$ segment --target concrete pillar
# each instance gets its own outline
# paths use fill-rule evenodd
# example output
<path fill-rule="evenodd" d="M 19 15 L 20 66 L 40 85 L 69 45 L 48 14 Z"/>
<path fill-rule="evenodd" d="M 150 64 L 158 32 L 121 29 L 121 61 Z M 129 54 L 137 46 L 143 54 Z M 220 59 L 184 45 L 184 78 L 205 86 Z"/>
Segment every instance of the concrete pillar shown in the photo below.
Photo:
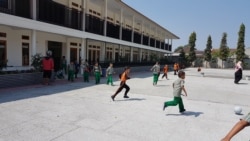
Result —
<path fill-rule="evenodd" d="M 115 55 L 116 49 L 116 45 L 113 45 L 112 48 L 112 61 L 115 61 Z"/>
<path fill-rule="evenodd" d="M 144 28 L 143 29 L 144 22 L 142 20 L 141 27 L 141 44 L 143 44 L 143 34 L 144 30 L 143 32 Z"/>
<path fill-rule="evenodd" d="M 134 19 L 134 15 L 132 18 L 132 33 L 131 38 L 132 44 L 134 41 L 134 21 L 135 23 Z"/>
<path fill-rule="evenodd" d="M 86 27 L 85 23 L 86 17 L 85 19 L 86 10 L 87 0 L 82 0 L 82 28 L 84 32 L 85 30 L 85 25 Z"/>
<path fill-rule="evenodd" d="M 130 47 L 130 62 L 133 62 L 133 47 Z"/>
<path fill-rule="evenodd" d="M 120 16 L 120 32 L 119 39 L 122 40 L 122 32 L 123 18 L 123 9 L 121 7 L 121 9 L 120 13 L 121 11 Z"/>
<path fill-rule="evenodd" d="M 81 57 L 84 62 L 86 59 L 86 39 L 82 39 L 81 46 Z"/>
<path fill-rule="evenodd" d="M 108 17 L 107 12 L 107 0 L 104 0 L 104 36 L 108 35 L 107 34 L 107 15 Z"/>
<path fill-rule="evenodd" d="M 142 62 L 142 50 L 144 49 L 140 48 L 139 51 L 139 61 Z"/>
<path fill-rule="evenodd" d="M 167 51 L 169 48 L 169 40 L 168 38 L 167 47 Z"/>
<path fill-rule="evenodd" d="M 106 51 L 106 42 L 103 42 L 102 45 L 100 52 L 100 60 L 98 61 L 103 62 L 105 61 Z"/>
<path fill-rule="evenodd" d="M 37 0 L 32 0 L 32 16 L 33 20 L 37 20 Z"/>
<path fill-rule="evenodd" d="M 65 57 L 68 63 L 70 63 L 71 59 L 70 61 L 70 41 L 68 37 L 66 40 L 66 56 Z"/>
<path fill-rule="evenodd" d="M 36 40 L 37 36 L 36 38 L 37 34 L 36 36 L 36 30 L 32 30 L 32 53 L 31 54 L 32 56 L 36 54 L 37 53 L 37 49 L 36 45 L 37 39 Z"/>

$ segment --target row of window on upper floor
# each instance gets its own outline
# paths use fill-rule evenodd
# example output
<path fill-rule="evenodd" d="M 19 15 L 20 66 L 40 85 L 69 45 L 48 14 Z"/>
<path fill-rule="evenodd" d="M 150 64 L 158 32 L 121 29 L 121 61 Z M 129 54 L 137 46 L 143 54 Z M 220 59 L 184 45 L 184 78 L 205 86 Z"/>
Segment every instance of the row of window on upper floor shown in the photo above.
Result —
<path fill-rule="evenodd" d="M 59 4 L 50 0 L 38 0 L 37 13 L 37 20 L 41 21 L 74 29 L 80 30 L 84 30 L 88 32 L 101 35 L 105 35 L 104 31 L 105 25 L 105 21 L 97 16 L 93 14 L 85 14 L 85 26 L 83 29 L 83 12 L 73 9 L 71 9 L 61 4 Z M 144 45 L 161 49 L 171 51 L 172 49 L 171 45 L 165 43 L 165 41 L 158 38 L 157 39 L 146 34 L 138 32 L 138 30 L 132 30 L 131 27 L 121 27 L 120 24 L 114 24 L 111 20 L 113 19 L 107 19 L 106 30 L 106 36 L 113 38 L 120 39 L 126 41 Z M 31 4 L 30 0 L 0 0 L 0 12 L 6 13 L 14 15 L 32 19 Z"/>

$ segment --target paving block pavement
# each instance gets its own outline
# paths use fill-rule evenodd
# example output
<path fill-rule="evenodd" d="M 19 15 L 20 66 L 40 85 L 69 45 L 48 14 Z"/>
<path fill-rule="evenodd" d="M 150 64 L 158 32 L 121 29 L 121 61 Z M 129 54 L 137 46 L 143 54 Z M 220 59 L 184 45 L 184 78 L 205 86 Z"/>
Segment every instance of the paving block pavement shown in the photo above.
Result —
<path fill-rule="evenodd" d="M 123 90 L 113 102 L 110 97 L 118 89 L 119 83 L 117 76 L 114 78 L 115 82 L 115 86 L 105 85 L 106 80 L 102 77 L 101 84 L 95 85 L 93 79 L 90 83 L 85 83 L 80 80 L 73 82 L 59 81 L 49 86 L 39 85 L 0 90 L 0 141 L 97 141 L 99 140 L 106 141 L 181 141 L 185 140 L 192 141 L 219 141 L 243 115 L 250 112 L 250 86 L 250 81 L 244 79 L 237 85 L 233 83 L 233 69 L 224 70 L 222 69 L 201 69 L 205 73 L 204 77 L 197 72 L 195 68 L 184 69 L 186 73 L 185 86 L 188 93 L 188 97 L 183 97 L 186 112 L 181 115 L 178 111 L 178 107 L 167 107 L 163 112 L 162 107 L 164 101 L 172 100 L 172 83 L 178 77 L 171 72 L 168 74 L 169 80 L 160 78 L 157 85 L 153 87 L 152 76 L 152 72 L 146 72 L 134 73 L 131 69 L 131 79 L 126 82 L 131 88 L 129 93 L 130 99 L 123 99 Z M 232 141 L 245 141 L 250 139 L 250 128 L 246 128 L 234 137 Z M 241 106 L 243 110 L 242 115 L 238 115 L 234 114 L 234 106 Z M 250 74 L 249 71 L 244 70 L 244 74 Z"/>

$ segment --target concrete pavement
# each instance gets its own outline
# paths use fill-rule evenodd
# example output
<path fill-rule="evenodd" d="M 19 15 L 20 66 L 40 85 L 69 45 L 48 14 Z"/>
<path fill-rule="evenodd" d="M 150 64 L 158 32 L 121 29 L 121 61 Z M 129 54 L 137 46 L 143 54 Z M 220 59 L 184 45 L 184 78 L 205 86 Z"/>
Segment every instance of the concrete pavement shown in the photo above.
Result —
<path fill-rule="evenodd" d="M 241 106 L 243 110 L 243 114 L 250 112 L 250 82 L 244 79 L 237 85 L 233 83 L 233 70 L 211 69 L 201 69 L 205 73 L 204 77 L 194 69 L 190 68 L 185 70 L 186 74 L 185 86 L 188 93 L 188 97 L 183 97 L 184 104 L 187 111 L 183 114 L 178 113 L 178 107 L 168 107 L 162 112 L 163 101 L 172 100 L 172 82 L 178 77 L 169 72 L 169 80 L 164 79 L 160 79 L 157 86 L 152 85 L 152 72 L 135 73 L 131 70 L 131 79 L 127 81 L 131 89 L 129 93 L 130 99 L 123 99 L 123 91 L 116 97 L 116 101 L 111 101 L 110 96 L 117 90 L 119 82 L 115 76 L 115 86 L 106 85 L 103 77 L 101 81 L 103 84 L 95 85 L 93 80 L 89 83 L 85 83 L 80 80 L 72 83 L 66 82 L 49 86 L 38 85 L 13 89 L 4 89 L 0 90 L 0 141 L 100 141 L 167 141 L 219 141 L 232 127 L 239 119 L 243 115 L 235 115 L 233 110 L 236 105 Z M 236 136 L 232 141 L 245 141 L 250 139 L 250 128 L 246 128 Z M 250 71 L 245 70 L 243 75 L 250 74 Z"/>

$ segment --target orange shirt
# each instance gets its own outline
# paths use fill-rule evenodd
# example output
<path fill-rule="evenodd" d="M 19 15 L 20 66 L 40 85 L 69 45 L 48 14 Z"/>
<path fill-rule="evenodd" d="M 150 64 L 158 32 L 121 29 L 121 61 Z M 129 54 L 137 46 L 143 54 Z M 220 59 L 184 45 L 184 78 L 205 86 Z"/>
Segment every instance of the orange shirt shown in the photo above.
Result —
<path fill-rule="evenodd" d="M 177 64 L 174 64 L 174 70 L 177 70 Z"/>
<path fill-rule="evenodd" d="M 122 76 L 121 77 L 121 81 L 126 82 L 127 78 L 127 76 L 126 72 L 123 72 Z"/>
<path fill-rule="evenodd" d="M 166 73 L 168 72 L 168 67 L 166 65 L 163 69 L 163 72 Z"/>
<path fill-rule="evenodd" d="M 177 64 L 177 69 L 179 69 L 179 64 L 177 62 L 176 66 Z"/>

